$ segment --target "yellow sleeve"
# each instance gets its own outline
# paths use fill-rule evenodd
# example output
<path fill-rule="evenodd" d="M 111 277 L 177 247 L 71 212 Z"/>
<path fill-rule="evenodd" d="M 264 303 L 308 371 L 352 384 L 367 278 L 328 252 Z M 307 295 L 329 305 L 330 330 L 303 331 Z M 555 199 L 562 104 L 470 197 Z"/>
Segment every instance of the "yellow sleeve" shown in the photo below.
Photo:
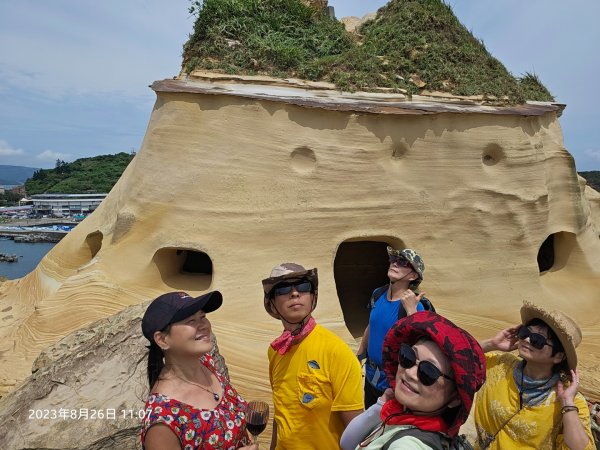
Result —
<path fill-rule="evenodd" d="M 486 363 L 486 370 L 489 370 L 501 364 L 505 364 L 512 367 L 519 358 L 515 355 L 511 353 L 507 352 L 495 352 L 491 352 L 485 353 Z"/>
<path fill-rule="evenodd" d="M 340 339 L 339 345 L 335 346 L 335 350 L 330 354 L 331 362 L 331 382 L 333 397 L 331 411 L 347 411 L 360 410 L 364 408 L 362 376 L 361 366 L 357 358 L 348 345 Z"/>

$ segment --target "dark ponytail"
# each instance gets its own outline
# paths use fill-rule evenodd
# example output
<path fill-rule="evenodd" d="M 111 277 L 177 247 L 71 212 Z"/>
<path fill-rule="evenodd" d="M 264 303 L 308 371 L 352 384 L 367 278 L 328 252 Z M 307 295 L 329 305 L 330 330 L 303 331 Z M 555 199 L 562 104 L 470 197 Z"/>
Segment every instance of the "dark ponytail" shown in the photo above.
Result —
<path fill-rule="evenodd" d="M 150 391 L 154 385 L 159 378 L 161 372 L 164 366 L 164 354 L 161 348 L 153 341 L 149 347 L 147 372 L 149 384 Z"/>

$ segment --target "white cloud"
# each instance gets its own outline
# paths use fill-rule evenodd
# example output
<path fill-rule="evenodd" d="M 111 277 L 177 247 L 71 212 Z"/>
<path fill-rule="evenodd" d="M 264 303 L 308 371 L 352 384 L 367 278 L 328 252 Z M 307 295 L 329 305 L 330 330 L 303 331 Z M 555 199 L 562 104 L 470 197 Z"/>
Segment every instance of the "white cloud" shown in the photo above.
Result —
<path fill-rule="evenodd" d="M 0 88 L 16 86 L 55 100 L 67 96 L 100 93 L 118 98 L 127 97 L 138 103 L 153 95 L 147 86 L 156 79 L 169 78 L 178 74 L 181 64 L 181 48 L 193 28 L 194 21 L 188 13 L 189 0 L 150 0 L 127 2 L 112 0 L 87 4 L 65 0 L 57 0 L 49 3 L 32 0 L 23 0 L 11 4 L 0 1 L 0 50 Z"/>
<path fill-rule="evenodd" d="M 587 156 L 591 159 L 597 162 L 600 162 L 600 150 L 598 150 L 586 149 L 584 152 L 586 156 Z"/>
<path fill-rule="evenodd" d="M 10 146 L 6 141 L 2 140 L 0 140 L 0 156 L 12 156 L 23 155 L 24 151 L 21 149 L 15 149 Z"/>
<path fill-rule="evenodd" d="M 46 150 L 36 155 L 36 159 L 43 161 L 54 161 L 58 159 L 63 160 L 68 160 L 70 159 L 72 155 L 67 153 L 65 153 L 55 152 L 50 150 Z"/>

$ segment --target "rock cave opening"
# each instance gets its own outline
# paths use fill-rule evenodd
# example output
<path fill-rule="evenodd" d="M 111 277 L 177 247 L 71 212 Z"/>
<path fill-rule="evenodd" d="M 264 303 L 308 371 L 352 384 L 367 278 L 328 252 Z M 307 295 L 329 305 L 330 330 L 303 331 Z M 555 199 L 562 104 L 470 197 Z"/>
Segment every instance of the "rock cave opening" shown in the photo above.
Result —
<path fill-rule="evenodd" d="M 565 231 L 561 231 L 552 234 L 547 237 L 541 245 L 538 252 L 537 260 L 540 273 L 552 270 L 553 272 L 565 268 L 575 252 L 581 251 L 578 247 L 576 234 Z"/>
<path fill-rule="evenodd" d="M 484 149 L 482 156 L 482 161 L 485 166 L 493 166 L 505 159 L 505 153 L 502 147 L 497 144 L 492 143 L 487 145 Z"/>
<path fill-rule="evenodd" d="M 185 290 L 195 291 L 208 289 L 212 283 L 213 273 L 213 264 L 212 260 L 208 254 L 200 250 L 187 248 L 161 248 L 155 254 L 153 260 L 157 267 L 165 284 L 170 286 L 177 290 Z"/>
<path fill-rule="evenodd" d="M 551 269 L 553 267 L 555 259 L 554 244 L 554 239 L 555 235 L 551 233 L 544 241 L 540 247 L 538 252 L 537 259 L 539 269 L 540 273 L 544 272 Z"/>
<path fill-rule="evenodd" d="M 95 232 L 88 234 L 86 238 L 85 242 L 91 254 L 90 259 L 93 259 L 102 247 L 103 235 L 100 231 L 95 231 Z"/>
<path fill-rule="evenodd" d="M 337 249 L 334 261 L 334 276 L 338 298 L 341 306 L 347 328 L 355 339 L 362 336 L 368 323 L 369 313 L 367 306 L 371 295 L 374 289 L 387 283 L 388 256 L 386 248 L 389 244 L 395 248 L 404 248 L 405 246 L 399 239 L 390 237 L 371 237 L 366 239 L 353 239 L 342 242 Z"/>
<path fill-rule="evenodd" d="M 551 234 L 547 237 L 541 245 L 538 252 L 537 260 L 540 273 L 551 270 L 556 271 L 565 267 L 577 245 L 576 237 L 574 233 L 563 231 Z"/>
<path fill-rule="evenodd" d="M 192 250 L 177 250 L 177 254 L 179 255 L 183 253 L 185 255 L 185 259 L 181 268 L 182 273 L 206 275 L 212 275 L 213 269 L 212 261 L 206 253 Z"/>

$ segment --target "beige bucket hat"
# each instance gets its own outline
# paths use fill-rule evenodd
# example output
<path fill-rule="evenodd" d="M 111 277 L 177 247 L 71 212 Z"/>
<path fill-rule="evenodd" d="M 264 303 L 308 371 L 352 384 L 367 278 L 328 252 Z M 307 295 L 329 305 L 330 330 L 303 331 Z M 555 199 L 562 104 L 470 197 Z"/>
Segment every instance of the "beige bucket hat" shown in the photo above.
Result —
<path fill-rule="evenodd" d="M 540 319 L 552 329 L 559 339 L 565 351 L 567 362 L 570 369 L 575 369 L 577 366 L 577 359 L 576 348 L 580 343 L 582 339 L 582 334 L 580 329 L 576 322 L 570 317 L 561 311 L 555 310 L 549 311 L 528 301 L 525 301 L 520 311 L 522 323 L 526 324 L 535 318 Z"/>

